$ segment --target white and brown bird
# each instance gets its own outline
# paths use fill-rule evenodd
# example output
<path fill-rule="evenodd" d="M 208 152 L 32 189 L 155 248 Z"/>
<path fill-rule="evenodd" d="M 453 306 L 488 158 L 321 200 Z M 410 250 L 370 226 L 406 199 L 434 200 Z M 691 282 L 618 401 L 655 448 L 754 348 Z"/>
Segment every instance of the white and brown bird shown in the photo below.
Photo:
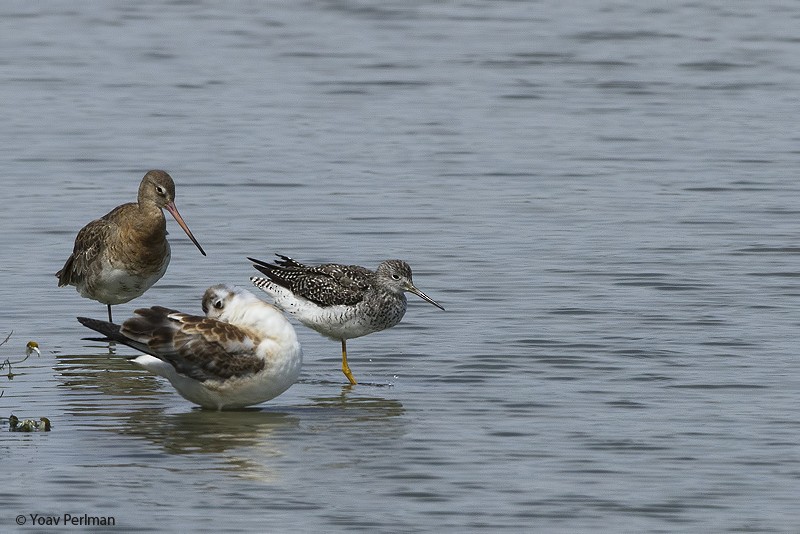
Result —
<path fill-rule="evenodd" d="M 204 256 L 206 254 L 189 229 L 175 206 L 175 184 L 169 174 L 161 170 L 151 170 L 144 176 L 139 187 L 137 202 L 120 205 L 101 218 L 90 222 L 79 231 L 75 240 L 73 251 L 62 269 L 56 273 L 59 287 L 74 285 L 81 296 L 107 304 L 109 322 L 112 321 L 111 306 L 127 302 L 142 295 L 165 274 L 171 256 L 163 208 L 171 214 Z"/>
<path fill-rule="evenodd" d="M 204 294 L 202 306 L 206 316 L 195 316 L 159 306 L 136 310 L 135 315 L 120 326 L 109 322 L 79 317 L 82 324 L 114 340 L 144 353 L 132 359 L 135 363 L 157 375 L 167 378 L 183 398 L 206 408 L 220 410 L 246 407 L 272 399 L 287 390 L 298 378 L 302 365 L 302 350 L 294 328 L 281 311 L 242 288 L 221 284 L 210 287 Z"/>
<path fill-rule="evenodd" d="M 273 264 L 252 258 L 248 258 L 256 269 L 265 274 L 267 278 L 251 277 L 251 282 L 271 296 L 277 306 L 298 319 L 301 323 L 327 337 L 341 341 L 342 357 L 342 370 L 352 386 L 357 383 L 347 363 L 346 340 L 359 337 L 393 327 L 401 321 L 406 311 L 407 303 L 405 292 L 411 292 L 440 309 L 444 308 L 420 290 L 415 287 L 410 266 L 402 260 L 387 260 L 381 263 L 375 271 L 356 265 L 326 264 L 315 266 L 305 265 L 286 256 L 278 255 L 279 259 Z"/>

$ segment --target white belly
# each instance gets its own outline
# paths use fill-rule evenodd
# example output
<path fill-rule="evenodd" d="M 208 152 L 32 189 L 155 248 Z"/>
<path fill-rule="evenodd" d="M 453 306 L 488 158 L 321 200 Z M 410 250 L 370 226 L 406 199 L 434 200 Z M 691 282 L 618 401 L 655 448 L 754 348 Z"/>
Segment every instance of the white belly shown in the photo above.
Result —
<path fill-rule="evenodd" d="M 394 310 L 394 315 L 390 317 L 383 316 L 377 318 L 363 310 L 361 305 L 351 306 L 336 306 L 322 307 L 303 298 L 298 298 L 288 290 L 272 283 L 265 287 L 273 298 L 275 305 L 294 317 L 304 325 L 315 330 L 325 336 L 338 340 L 356 338 L 394 326 L 400 322 L 405 312 L 405 306 Z"/>
<path fill-rule="evenodd" d="M 169 253 L 158 266 L 150 272 L 137 274 L 118 267 L 113 266 L 105 260 L 101 262 L 101 267 L 81 284 L 77 288 L 81 296 L 95 300 L 105 304 L 115 305 L 128 302 L 140 296 L 156 283 L 165 274 L 170 258 Z"/>
<path fill-rule="evenodd" d="M 202 407 L 219 410 L 223 408 L 240 408 L 257 404 L 273 399 L 288 389 L 298 379 L 302 365 L 302 352 L 298 344 L 289 357 L 283 359 L 267 369 L 255 375 L 229 379 L 222 381 L 210 380 L 201 382 L 177 373 L 172 365 L 150 355 L 142 355 L 132 361 L 153 373 L 167 378 L 182 397 Z"/>

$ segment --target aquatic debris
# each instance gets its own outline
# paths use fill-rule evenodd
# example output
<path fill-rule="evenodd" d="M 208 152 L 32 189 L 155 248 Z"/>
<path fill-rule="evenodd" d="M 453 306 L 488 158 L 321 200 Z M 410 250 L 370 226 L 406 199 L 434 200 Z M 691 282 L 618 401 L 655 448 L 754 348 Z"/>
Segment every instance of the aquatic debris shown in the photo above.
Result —
<path fill-rule="evenodd" d="M 13 414 L 9 418 L 9 430 L 12 432 L 27 432 L 46 431 L 50 431 L 52 427 L 49 418 L 45 417 L 41 417 L 39 421 L 28 419 L 21 420 Z"/>
<path fill-rule="evenodd" d="M 8 371 L 7 376 L 9 380 L 13 379 L 15 375 L 12 371 L 12 364 L 16 365 L 24 362 L 35 352 L 38 358 L 41 354 L 38 343 L 35 341 L 29 341 L 26 345 L 26 353 L 25 357 L 17 361 L 12 361 L 7 358 L 0 364 L 0 371 L 7 367 L 8 367 Z M 0 346 L 4 345 L 10 338 L 13 333 L 13 330 L 0 344 Z"/>

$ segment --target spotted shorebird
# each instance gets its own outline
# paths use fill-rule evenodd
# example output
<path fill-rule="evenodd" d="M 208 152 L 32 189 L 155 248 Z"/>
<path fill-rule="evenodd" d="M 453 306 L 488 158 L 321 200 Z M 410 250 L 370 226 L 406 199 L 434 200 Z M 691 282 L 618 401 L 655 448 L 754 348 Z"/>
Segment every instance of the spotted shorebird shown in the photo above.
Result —
<path fill-rule="evenodd" d="M 59 286 L 74 285 L 81 296 L 107 304 L 109 322 L 113 321 L 110 306 L 127 302 L 140 296 L 164 275 L 170 260 L 170 248 L 167 238 L 166 221 L 162 209 L 167 209 L 205 257 L 206 254 L 189 229 L 175 206 L 175 185 L 169 174 L 160 170 L 151 170 L 143 178 L 138 191 L 138 202 L 120 205 L 100 219 L 92 221 L 81 229 L 76 237 L 73 251 L 60 271 L 56 274 Z"/>
<path fill-rule="evenodd" d="M 281 311 L 241 288 L 221 284 L 210 287 L 203 297 L 202 306 L 206 316 L 195 316 L 159 306 L 136 310 L 135 315 L 120 326 L 109 322 L 79 317 L 81 323 L 113 340 L 127 345 L 145 354 L 134 357 L 133 361 L 142 367 L 169 380 L 182 397 L 208 409 L 241 408 L 270 400 L 287 390 L 298 378 L 302 364 L 302 351 L 294 328 Z"/>
<path fill-rule="evenodd" d="M 286 256 L 278 255 L 279 259 L 273 264 L 252 258 L 248 258 L 258 270 L 268 278 L 251 277 L 251 282 L 271 296 L 276 306 L 297 318 L 303 324 L 330 338 L 341 341 L 342 355 L 342 370 L 352 386 L 357 383 L 347 363 L 346 340 L 359 337 L 392 327 L 399 323 L 405 314 L 407 302 L 404 292 L 411 292 L 444 311 L 442 306 L 414 286 L 410 266 L 402 260 L 388 260 L 381 263 L 375 272 L 357 265 L 325 264 L 317 266 L 304 265 Z"/>

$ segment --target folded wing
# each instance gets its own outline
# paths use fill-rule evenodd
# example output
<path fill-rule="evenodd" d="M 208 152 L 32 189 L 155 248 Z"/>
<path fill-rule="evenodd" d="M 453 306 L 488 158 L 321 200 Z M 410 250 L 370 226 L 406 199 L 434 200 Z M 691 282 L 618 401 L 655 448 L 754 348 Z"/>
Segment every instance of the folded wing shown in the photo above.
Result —
<path fill-rule="evenodd" d="M 337 305 L 354 305 L 362 301 L 367 290 L 371 287 L 375 274 L 368 269 L 354 265 L 325 264 L 317 266 L 306 266 L 286 256 L 280 255 L 276 265 L 252 258 L 247 258 L 253 262 L 255 268 L 264 274 L 273 282 L 288 289 L 296 296 L 302 297 L 323 307 Z"/>
<path fill-rule="evenodd" d="M 134 317 L 125 321 L 121 327 L 112 323 L 85 318 L 77 318 L 82 324 L 105 335 L 109 338 L 156 357 L 171 364 L 177 372 L 199 381 L 243 377 L 262 371 L 267 363 L 255 353 L 259 341 L 254 335 L 234 325 L 214 319 L 182 313 L 172 309 L 156 306 L 150 308 L 136 309 Z"/>

